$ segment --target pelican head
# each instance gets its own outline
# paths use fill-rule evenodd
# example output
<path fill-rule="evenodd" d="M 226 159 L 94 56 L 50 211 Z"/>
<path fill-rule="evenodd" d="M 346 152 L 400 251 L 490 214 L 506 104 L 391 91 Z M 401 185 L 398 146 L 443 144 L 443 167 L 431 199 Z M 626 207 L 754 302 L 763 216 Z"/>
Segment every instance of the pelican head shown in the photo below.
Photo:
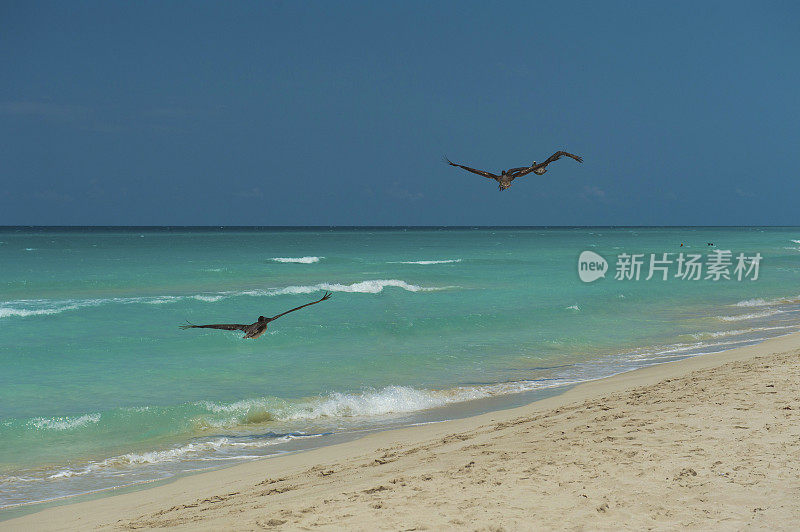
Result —
<path fill-rule="evenodd" d="M 259 316 L 258 321 L 260 322 L 264 322 L 266 321 L 266 317 L 262 316 Z"/>

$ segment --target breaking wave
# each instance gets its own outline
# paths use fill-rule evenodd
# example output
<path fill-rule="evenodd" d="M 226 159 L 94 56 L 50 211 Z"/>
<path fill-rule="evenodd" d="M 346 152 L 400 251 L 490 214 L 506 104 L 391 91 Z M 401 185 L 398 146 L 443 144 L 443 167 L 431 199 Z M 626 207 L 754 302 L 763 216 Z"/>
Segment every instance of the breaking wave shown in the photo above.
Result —
<path fill-rule="evenodd" d="M 30 421 L 30 425 L 38 429 L 63 431 L 81 428 L 91 424 L 99 423 L 101 416 L 98 412 L 93 414 L 87 414 L 79 416 L 71 417 L 35 418 Z"/>
<path fill-rule="evenodd" d="M 55 306 L 48 308 L 32 309 L 9 307 L 0 307 L 0 318 L 15 317 L 22 317 L 57 314 L 65 311 L 77 309 L 88 306 L 95 306 L 97 305 L 77 304 L 66 304 L 68 305 Z"/>
<path fill-rule="evenodd" d="M 738 329 L 725 331 L 707 332 L 701 332 L 690 335 L 697 339 L 712 338 L 722 338 L 732 336 L 738 336 L 753 333 L 768 331 L 792 329 L 797 328 L 792 326 L 774 326 L 772 327 L 755 327 L 744 329 Z"/>
<path fill-rule="evenodd" d="M 497 396 L 562 386 L 574 382 L 562 379 L 542 379 L 473 386 L 466 386 L 443 390 L 427 390 L 406 386 L 395 385 L 377 389 L 367 389 L 359 393 L 345 393 L 335 392 L 298 402 L 288 402 L 269 397 L 244 400 L 231 403 L 220 403 L 205 401 L 193 404 L 206 412 L 194 417 L 192 425 L 198 430 L 217 429 L 229 429 L 261 423 L 276 422 L 318 422 L 327 420 L 337 423 L 345 419 L 361 419 L 380 418 L 412 413 L 457 403 Z"/>
<path fill-rule="evenodd" d="M 785 311 L 776 309 L 768 309 L 763 311 L 753 313 L 729 316 L 717 316 L 717 319 L 728 322 L 737 321 L 742 321 L 747 320 L 767 317 L 786 312 Z"/>
<path fill-rule="evenodd" d="M 321 283 L 313 285 L 290 286 L 279 288 L 232 291 L 175 296 L 171 295 L 143 297 L 123 297 L 86 299 L 52 300 L 46 299 L 6 301 L 0 307 L 0 318 L 37 316 L 58 314 L 67 311 L 96 307 L 108 304 L 140 304 L 161 305 L 190 300 L 205 302 L 213 302 L 236 297 L 268 297 L 272 296 L 306 294 L 322 291 L 375 294 L 382 292 L 386 288 L 395 287 L 411 292 L 421 292 L 445 290 L 453 287 L 449 286 L 439 287 L 425 287 L 394 279 L 375 279 L 348 284 L 336 283 Z"/>
<path fill-rule="evenodd" d="M 325 257 L 308 256 L 303 257 L 299 257 L 295 258 L 287 257 L 275 257 L 270 260 L 281 263 L 291 263 L 310 264 L 318 262 Z"/>
<path fill-rule="evenodd" d="M 750 299 L 737 302 L 734 306 L 743 307 L 753 307 L 770 306 L 784 304 L 800 303 L 800 294 L 799 296 L 779 298 L 770 300 L 766 300 L 761 298 Z"/>
<path fill-rule="evenodd" d="M 91 461 L 79 467 L 66 467 L 45 475 L 48 480 L 80 476 L 103 470 L 127 468 L 139 465 L 151 465 L 192 460 L 207 461 L 216 461 L 228 459 L 240 460 L 250 458 L 258 458 L 263 454 L 253 455 L 242 454 L 242 451 L 262 449 L 288 442 L 292 440 L 317 437 L 323 434 L 306 435 L 301 433 L 274 435 L 274 437 L 248 439 L 231 437 L 221 437 L 205 441 L 198 441 L 166 449 L 139 453 L 128 453 L 97 461 Z"/>
<path fill-rule="evenodd" d="M 411 284 L 401 280 L 392 279 L 390 280 L 369 280 L 350 284 L 330 283 L 322 283 L 314 285 L 298 286 L 292 286 L 280 289 L 267 291 L 266 295 L 305 294 L 321 291 L 343 292 L 356 293 L 369 293 L 374 294 L 382 292 L 384 288 L 391 287 L 397 287 L 412 292 L 436 291 L 446 289 L 452 287 L 424 287 L 417 285 Z"/>
<path fill-rule="evenodd" d="M 388 262 L 391 264 L 405 264 L 428 265 L 438 264 L 453 263 L 458 263 L 462 261 L 462 259 L 446 259 L 444 260 L 430 260 L 408 261 L 398 261 Z"/>

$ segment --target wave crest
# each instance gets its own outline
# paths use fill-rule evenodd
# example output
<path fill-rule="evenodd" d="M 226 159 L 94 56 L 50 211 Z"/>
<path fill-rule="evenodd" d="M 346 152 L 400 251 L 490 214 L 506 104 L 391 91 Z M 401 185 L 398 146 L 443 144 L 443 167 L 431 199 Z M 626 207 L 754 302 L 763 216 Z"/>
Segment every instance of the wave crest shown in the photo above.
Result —
<path fill-rule="evenodd" d="M 751 307 L 770 306 L 784 304 L 791 304 L 800 302 L 800 294 L 799 296 L 778 298 L 770 300 L 766 300 L 762 298 L 757 298 L 740 301 L 735 304 L 735 306 L 742 307 Z"/>
<path fill-rule="evenodd" d="M 143 297 L 126 297 L 74 300 L 19 300 L 6 302 L 0 308 L 0 319 L 11 317 L 25 317 L 57 314 L 67 311 L 100 306 L 108 304 L 140 304 L 161 305 L 190 300 L 205 302 L 214 302 L 226 299 L 246 296 L 255 297 L 306 294 L 322 291 L 376 294 L 391 286 L 412 292 L 420 292 L 444 290 L 453 287 L 424 287 L 396 279 L 378 279 L 356 282 L 351 284 L 333 283 L 321 283 L 314 285 L 303 285 L 280 288 L 233 291 L 187 295 L 170 295 Z"/>
<path fill-rule="evenodd" d="M 350 284 L 330 283 L 321 283 L 316 285 L 298 286 L 292 286 L 281 289 L 269 291 L 269 295 L 304 294 L 322 291 L 358 293 L 370 293 L 374 294 L 382 292 L 384 288 L 391 287 L 401 288 L 410 292 L 433 291 L 442 290 L 450 287 L 424 287 L 408 283 L 402 280 L 392 279 L 388 280 L 384 279 L 372 280 L 358 282 Z"/>
<path fill-rule="evenodd" d="M 29 422 L 32 426 L 38 429 L 56 430 L 61 431 L 76 429 L 92 424 L 97 424 L 100 420 L 102 414 L 96 413 L 72 417 L 35 418 Z"/>
<path fill-rule="evenodd" d="M 747 320 L 767 317 L 786 312 L 781 310 L 775 309 L 768 309 L 763 311 L 753 313 L 729 316 L 717 316 L 717 319 L 728 322 L 735 321 L 742 321 Z"/>
<path fill-rule="evenodd" d="M 99 461 L 92 461 L 79 468 L 68 467 L 47 475 L 48 480 L 81 476 L 104 469 L 128 467 L 132 466 L 160 464 L 185 460 L 197 460 L 204 461 L 233 459 L 240 460 L 249 456 L 238 454 L 228 457 L 228 453 L 233 450 L 251 449 L 255 450 L 280 444 L 296 439 L 313 438 L 323 434 L 304 435 L 300 433 L 274 435 L 268 438 L 260 438 L 247 441 L 241 441 L 233 437 L 221 437 L 210 440 L 194 442 L 172 448 L 139 453 L 129 453 L 112 457 Z"/>
<path fill-rule="evenodd" d="M 738 329 L 725 331 L 707 332 L 701 332 L 690 335 L 696 339 L 715 338 L 722 338 L 732 336 L 738 336 L 756 332 L 761 332 L 777 330 L 785 330 L 795 328 L 792 326 L 776 326 L 772 327 L 756 327 L 744 329 Z"/>
<path fill-rule="evenodd" d="M 303 257 L 298 257 L 294 258 L 290 257 L 274 257 L 270 260 L 281 263 L 291 263 L 310 264 L 318 262 L 325 257 L 308 256 Z"/>
<path fill-rule="evenodd" d="M 208 410 L 208 415 L 202 415 L 193 421 L 196 428 L 233 428 L 237 426 L 273 421 L 317 421 L 326 419 L 369 418 L 411 413 L 456 403 L 571 384 L 572 381 L 552 379 L 545 380 L 517 381 L 477 386 L 466 386 L 443 390 L 428 390 L 399 385 L 393 385 L 378 389 L 367 389 L 359 393 L 347 393 L 335 392 L 296 403 L 287 402 L 273 398 L 263 398 L 239 401 L 232 403 L 219 403 L 204 401 L 196 404 Z"/>
<path fill-rule="evenodd" d="M 433 260 L 406 261 L 400 261 L 388 262 L 391 264 L 405 264 L 428 265 L 438 264 L 453 263 L 458 263 L 462 261 L 462 259 L 457 259 Z"/>

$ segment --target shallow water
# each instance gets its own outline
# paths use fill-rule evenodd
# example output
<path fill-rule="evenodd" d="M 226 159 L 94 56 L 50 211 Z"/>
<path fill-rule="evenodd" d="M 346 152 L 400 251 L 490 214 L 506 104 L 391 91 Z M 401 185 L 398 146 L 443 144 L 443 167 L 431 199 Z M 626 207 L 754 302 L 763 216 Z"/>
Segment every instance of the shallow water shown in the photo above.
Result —
<path fill-rule="evenodd" d="M 129 484 L 322 444 L 343 434 L 429 419 L 433 410 L 439 418 L 465 412 L 489 399 L 496 408 L 519 397 L 660 362 L 739 346 L 800 329 L 800 228 L 559 228 L 223 230 L 213 229 L 128 229 L 38 230 L 9 228 L 0 235 L 0 507 Z M 708 241 L 720 249 L 763 255 L 758 280 L 645 280 L 647 263 L 640 281 L 614 279 L 614 264 L 619 253 L 709 253 Z M 215 330 L 179 330 L 180 323 L 253 322 L 259 314 L 270 316 L 317 298 L 327 289 L 335 294 L 331 300 L 279 319 L 258 341 L 242 340 L 241 334 Z M 577 256 L 586 249 L 605 257 L 613 271 L 594 283 L 582 283 L 577 276 Z"/>

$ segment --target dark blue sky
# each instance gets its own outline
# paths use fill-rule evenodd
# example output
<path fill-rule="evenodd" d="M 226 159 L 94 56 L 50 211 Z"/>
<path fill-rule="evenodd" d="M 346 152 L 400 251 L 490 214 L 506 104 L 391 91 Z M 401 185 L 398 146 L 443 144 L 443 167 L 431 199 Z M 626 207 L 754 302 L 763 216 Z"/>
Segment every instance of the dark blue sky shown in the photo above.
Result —
<path fill-rule="evenodd" d="M 216 2 L 3 2 L 0 8 L 0 224 L 155 225 L 521 225 L 800 224 L 800 4 L 792 2 Z M 543 177 L 527 176 L 501 194 L 493 182 L 444 165 L 441 156 L 491 171 L 541 160 L 561 148 L 584 155 L 584 165 L 562 158 Z"/>

